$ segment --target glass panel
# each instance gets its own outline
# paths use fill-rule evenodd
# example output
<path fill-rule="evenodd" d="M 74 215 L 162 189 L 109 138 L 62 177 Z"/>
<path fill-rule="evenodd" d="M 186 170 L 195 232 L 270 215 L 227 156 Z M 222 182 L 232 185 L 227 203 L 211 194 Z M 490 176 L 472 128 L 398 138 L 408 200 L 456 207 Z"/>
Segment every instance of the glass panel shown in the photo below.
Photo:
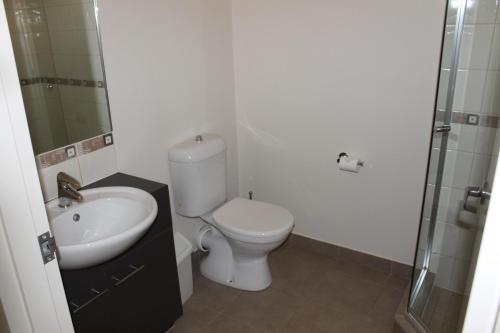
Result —
<path fill-rule="evenodd" d="M 434 127 L 450 125 L 451 132 L 434 133 L 430 153 L 427 181 L 412 286 L 409 309 L 414 318 L 432 332 L 459 332 L 462 326 L 488 208 L 488 197 L 493 179 L 498 156 L 500 138 L 498 131 L 500 108 L 500 41 L 500 21 L 497 17 L 497 2 L 493 0 L 450 0 L 444 33 L 441 69 Z"/>
<path fill-rule="evenodd" d="M 33 146 L 36 154 L 44 152 L 111 131 L 111 126 L 106 89 L 94 3 L 89 0 L 34 0 L 30 1 L 4 0 L 23 96 Z"/>

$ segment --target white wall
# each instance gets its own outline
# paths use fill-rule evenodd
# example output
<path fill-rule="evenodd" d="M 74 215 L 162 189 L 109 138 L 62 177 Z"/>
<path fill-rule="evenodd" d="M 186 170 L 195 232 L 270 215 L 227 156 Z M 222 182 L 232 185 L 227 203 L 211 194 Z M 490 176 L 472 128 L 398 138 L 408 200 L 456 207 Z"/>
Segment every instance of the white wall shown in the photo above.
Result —
<path fill-rule="evenodd" d="M 417 2 L 391 0 L 382 2 L 360 1 L 257 1 L 228 0 L 150 1 L 146 2 L 109 0 L 100 3 L 100 21 L 119 171 L 163 182 L 169 183 L 167 151 L 174 144 L 197 133 L 211 131 L 223 134 L 229 146 L 228 163 L 229 197 L 254 190 L 256 198 L 283 205 L 291 210 L 296 218 L 296 233 L 406 263 L 412 263 L 418 227 L 432 119 L 444 10 L 444 3 L 429 0 Z M 337 171 L 335 160 L 341 150 L 360 156 L 373 165 L 356 175 Z M 190 237 L 196 224 L 183 222 L 175 215 L 175 226 Z"/>
<path fill-rule="evenodd" d="M 210 131 L 222 134 L 228 145 L 228 184 L 229 196 L 237 195 L 237 161 L 231 28 L 231 0 L 202 0 L 164 1 L 110 0 L 99 2 L 100 25 L 112 118 L 119 171 L 170 184 L 167 151 L 174 144 L 198 133 Z M 190 228 L 197 225 L 192 223 L 179 223 L 180 217 L 174 215 L 174 226 L 179 229 L 186 229 L 185 235 L 191 236 Z"/>
<path fill-rule="evenodd" d="M 408 264 L 412 263 L 418 228 L 424 183 L 438 69 L 445 2 L 429 0 L 421 1 L 351 1 L 347 0 L 327 1 L 291 0 L 287 1 L 233 0 L 233 32 L 238 132 L 240 194 L 245 195 L 251 188 L 258 199 L 280 204 L 292 211 L 296 220 L 295 233 Z M 342 151 L 361 157 L 374 166 L 363 168 L 358 175 L 337 170 L 336 157 Z"/>

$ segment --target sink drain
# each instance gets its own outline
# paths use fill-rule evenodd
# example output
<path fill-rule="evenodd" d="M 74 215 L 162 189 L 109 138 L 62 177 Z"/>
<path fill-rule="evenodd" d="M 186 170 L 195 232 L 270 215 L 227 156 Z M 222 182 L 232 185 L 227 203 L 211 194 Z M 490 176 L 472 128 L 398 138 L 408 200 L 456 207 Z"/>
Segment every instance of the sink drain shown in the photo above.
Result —
<path fill-rule="evenodd" d="M 78 222 L 80 219 L 80 215 L 78 214 L 74 214 L 73 217 L 73 221 Z"/>

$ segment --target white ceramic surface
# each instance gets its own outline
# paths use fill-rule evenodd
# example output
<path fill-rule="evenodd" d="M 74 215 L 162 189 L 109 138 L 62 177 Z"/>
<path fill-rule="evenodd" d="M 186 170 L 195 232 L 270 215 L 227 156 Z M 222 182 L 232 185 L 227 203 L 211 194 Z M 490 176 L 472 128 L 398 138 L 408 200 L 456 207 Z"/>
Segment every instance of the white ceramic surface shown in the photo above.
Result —
<path fill-rule="evenodd" d="M 207 213 L 223 203 L 226 199 L 226 146 L 224 140 L 218 134 L 202 133 L 203 140 L 199 142 L 193 137 L 176 145 L 170 149 L 168 155 L 175 210 L 177 214 L 189 217 L 196 217 Z"/>
<path fill-rule="evenodd" d="M 59 208 L 57 199 L 50 201 L 46 206 L 52 231 L 56 241 L 58 253 L 59 265 L 62 269 L 79 269 L 96 265 L 113 258 L 126 250 L 142 237 L 152 224 L 157 215 L 158 210 L 156 200 L 148 193 L 142 190 L 130 187 L 102 187 L 100 188 L 79 191 L 85 199 L 81 202 L 75 202 L 68 208 Z M 78 214 L 79 220 L 74 215 Z"/>
<path fill-rule="evenodd" d="M 243 198 L 236 198 L 224 204 L 212 214 L 217 226 L 226 236 L 240 241 L 252 243 L 269 243 L 283 238 L 283 235 L 288 235 L 292 229 L 294 224 L 294 219 L 289 211 L 279 206 L 254 200 L 250 200 Z"/>

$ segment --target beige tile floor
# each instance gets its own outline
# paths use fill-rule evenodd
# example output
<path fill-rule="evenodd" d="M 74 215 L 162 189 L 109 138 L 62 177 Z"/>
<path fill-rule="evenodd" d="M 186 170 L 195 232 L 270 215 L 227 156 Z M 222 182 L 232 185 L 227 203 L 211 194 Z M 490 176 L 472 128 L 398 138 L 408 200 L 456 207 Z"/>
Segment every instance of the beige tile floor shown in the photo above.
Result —
<path fill-rule="evenodd" d="M 193 264 L 194 294 L 184 306 L 184 314 L 177 322 L 173 331 L 177 333 L 216 332 L 255 332 L 361 332 L 365 333 L 392 332 L 394 315 L 409 281 L 368 267 L 321 255 L 306 249 L 298 249 L 284 246 L 271 253 L 269 258 L 273 279 L 272 287 L 260 292 L 244 292 L 214 283 L 201 276 L 196 268 L 197 264 Z"/>

